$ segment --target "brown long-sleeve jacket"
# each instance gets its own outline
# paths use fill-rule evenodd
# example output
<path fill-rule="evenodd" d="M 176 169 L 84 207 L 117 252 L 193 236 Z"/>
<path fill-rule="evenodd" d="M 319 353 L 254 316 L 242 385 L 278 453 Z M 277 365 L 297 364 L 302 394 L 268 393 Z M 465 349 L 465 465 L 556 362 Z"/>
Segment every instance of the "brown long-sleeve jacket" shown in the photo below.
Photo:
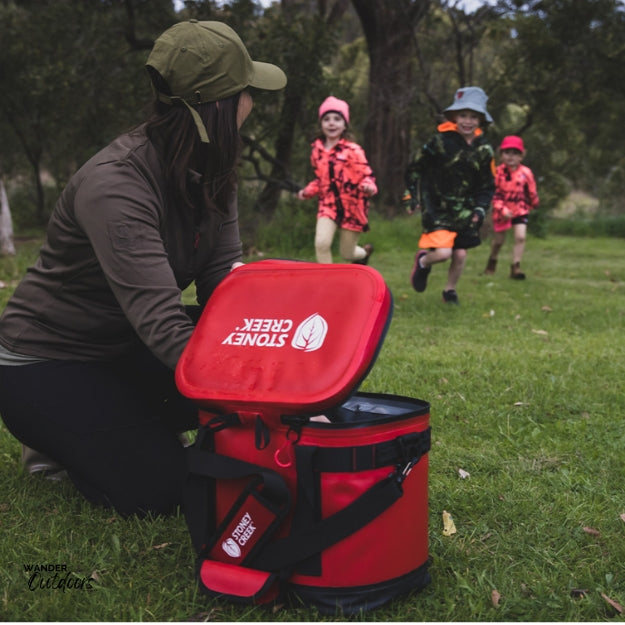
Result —
<path fill-rule="evenodd" d="M 235 191 L 223 216 L 174 206 L 167 196 L 162 170 L 157 153 L 143 131 L 139 130 L 118 138 L 88 161 L 72 178 L 59 199 L 49 222 L 46 240 L 36 262 L 18 286 L 0 319 L 0 344 L 10 352 L 48 359 L 75 360 L 107 360 L 121 357 L 140 339 L 162 362 L 174 368 L 194 326 L 181 301 L 181 291 L 195 280 L 199 304 L 204 304 L 217 284 L 241 256 Z"/>

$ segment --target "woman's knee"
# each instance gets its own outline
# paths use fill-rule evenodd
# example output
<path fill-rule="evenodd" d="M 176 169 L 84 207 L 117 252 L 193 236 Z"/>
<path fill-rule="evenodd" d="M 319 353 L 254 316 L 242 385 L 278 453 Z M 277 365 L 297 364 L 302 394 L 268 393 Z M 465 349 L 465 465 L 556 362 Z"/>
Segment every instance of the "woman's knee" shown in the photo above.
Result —
<path fill-rule="evenodd" d="M 180 449 L 164 458 L 153 458 L 153 462 L 143 462 L 139 455 L 135 458 L 120 458 L 121 462 L 114 467 L 103 463 L 97 467 L 95 462 L 88 466 L 74 466 L 68 470 L 69 477 L 83 496 L 94 505 L 113 508 L 116 512 L 124 516 L 137 515 L 165 515 L 173 513 L 182 503 L 183 493 L 188 471 L 184 449 Z"/>

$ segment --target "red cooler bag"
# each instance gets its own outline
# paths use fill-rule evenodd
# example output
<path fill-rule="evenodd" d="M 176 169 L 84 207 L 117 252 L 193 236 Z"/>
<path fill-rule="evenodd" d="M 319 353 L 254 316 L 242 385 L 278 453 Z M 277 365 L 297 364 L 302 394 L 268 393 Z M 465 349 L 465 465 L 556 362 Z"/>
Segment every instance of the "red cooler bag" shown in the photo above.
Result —
<path fill-rule="evenodd" d="M 391 318 L 393 299 L 381 275 L 370 267 L 353 264 L 322 264 L 271 260 L 244 265 L 230 273 L 214 291 L 179 362 L 175 375 L 180 391 L 199 405 L 201 425 L 196 443 L 189 451 L 190 475 L 185 495 L 185 516 L 198 557 L 198 578 L 204 593 L 257 604 L 293 596 L 327 614 L 350 614 L 378 607 L 396 596 L 428 585 L 427 454 L 430 448 L 429 403 L 413 398 L 356 391 L 375 360 Z"/>

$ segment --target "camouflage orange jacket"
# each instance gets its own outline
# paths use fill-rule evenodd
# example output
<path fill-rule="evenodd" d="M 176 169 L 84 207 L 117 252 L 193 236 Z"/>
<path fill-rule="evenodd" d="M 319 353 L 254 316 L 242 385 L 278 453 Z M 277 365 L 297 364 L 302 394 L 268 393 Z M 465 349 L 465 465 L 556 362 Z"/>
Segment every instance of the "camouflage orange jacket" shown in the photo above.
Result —
<path fill-rule="evenodd" d="M 472 143 L 468 144 L 458 131 L 455 122 L 446 122 L 439 125 L 436 132 L 427 143 L 423 145 L 412 162 L 408 166 L 405 174 L 406 184 L 412 198 L 419 198 L 422 216 L 423 231 L 448 230 L 459 232 L 472 226 L 472 216 L 477 211 L 483 218 L 490 206 L 494 191 L 494 150 L 479 128 Z"/>

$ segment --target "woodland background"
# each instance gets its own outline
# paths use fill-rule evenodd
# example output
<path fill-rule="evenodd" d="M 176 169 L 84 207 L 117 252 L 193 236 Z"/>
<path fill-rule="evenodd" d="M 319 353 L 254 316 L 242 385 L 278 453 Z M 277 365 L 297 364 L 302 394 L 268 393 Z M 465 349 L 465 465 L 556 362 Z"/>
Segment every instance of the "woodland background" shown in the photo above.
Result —
<path fill-rule="evenodd" d="M 44 225 L 60 191 L 80 164 L 120 133 L 143 119 L 152 94 L 144 64 L 155 37 L 175 22 L 190 18 L 224 20 L 242 36 L 253 58 L 280 64 L 290 80 L 281 94 L 256 92 L 254 113 L 243 127 L 242 207 L 244 243 L 253 247 L 257 225 L 271 222 L 286 201 L 291 220 L 296 218 L 292 192 L 310 179 L 309 146 L 317 131 L 317 106 L 329 93 L 350 101 L 353 137 L 365 147 L 381 188 L 372 208 L 384 219 L 400 215 L 404 170 L 413 152 L 431 135 L 457 87 L 479 84 L 490 97 L 488 108 L 496 122 L 487 130 L 494 147 L 505 134 L 521 134 L 528 150 L 526 162 L 536 173 L 543 210 L 531 225 L 537 235 L 545 231 L 545 218 L 571 191 L 592 195 L 601 215 L 624 217 L 625 177 L 625 79 L 625 4 L 620 0 L 498 0 L 467 13 L 458 0 L 279 0 L 266 7 L 252 0 L 184 0 L 177 12 L 172 0 L 0 0 L 0 174 L 7 189 L 15 228 L 21 232 Z"/>

